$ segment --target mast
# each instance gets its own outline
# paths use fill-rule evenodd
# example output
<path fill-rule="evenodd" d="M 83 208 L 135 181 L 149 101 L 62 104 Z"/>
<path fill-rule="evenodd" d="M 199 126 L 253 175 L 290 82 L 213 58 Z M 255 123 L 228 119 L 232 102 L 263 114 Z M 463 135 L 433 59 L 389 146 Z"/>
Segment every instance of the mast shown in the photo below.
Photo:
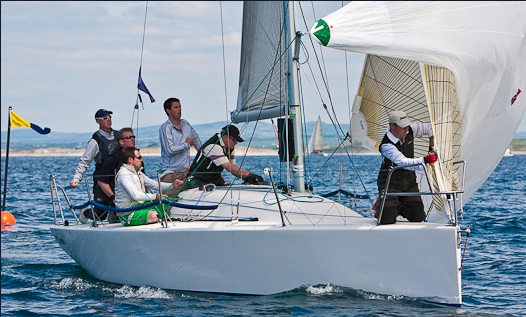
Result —
<path fill-rule="evenodd" d="M 296 33 L 294 18 L 294 1 L 289 1 L 286 20 L 287 20 L 289 25 L 286 42 L 284 43 L 289 43 L 295 38 L 294 52 L 290 48 L 287 53 L 290 61 L 288 70 L 289 74 L 288 80 L 289 108 L 290 116 L 293 120 L 294 129 L 295 151 L 296 155 L 293 160 L 293 178 L 294 190 L 297 192 L 304 192 L 304 169 L 303 156 L 304 152 L 303 145 L 302 119 L 301 108 L 299 102 L 300 98 L 299 85 L 299 69 L 298 65 L 299 51 L 301 41 L 300 34 Z"/>

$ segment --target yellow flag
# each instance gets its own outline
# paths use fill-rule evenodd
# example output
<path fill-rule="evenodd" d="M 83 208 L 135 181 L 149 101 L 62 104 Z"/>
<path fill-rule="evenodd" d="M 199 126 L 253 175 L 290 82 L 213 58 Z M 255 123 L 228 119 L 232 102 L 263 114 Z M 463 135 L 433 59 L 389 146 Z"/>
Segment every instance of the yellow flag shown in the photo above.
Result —
<path fill-rule="evenodd" d="M 50 129 L 46 127 L 47 128 L 43 129 L 39 126 L 29 122 L 21 117 L 11 110 L 10 111 L 10 120 L 11 126 L 16 127 L 29 127 L 41 134 L 46 134 L 50 133 Z"/>
<path fill-rule="evenodd" d="M 11 110 L 10 109 L 11 121 L 11 126 L 16 127 L 30 127 L 30 122 L 27 121 L 15 113 Z"/>

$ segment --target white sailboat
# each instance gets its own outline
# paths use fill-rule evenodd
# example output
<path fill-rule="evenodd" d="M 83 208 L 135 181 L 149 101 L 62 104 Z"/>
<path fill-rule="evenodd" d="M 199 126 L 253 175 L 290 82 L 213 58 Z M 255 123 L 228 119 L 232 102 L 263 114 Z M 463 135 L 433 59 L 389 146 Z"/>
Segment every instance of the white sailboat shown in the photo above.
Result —
<path fill-rule="evenodd" d="M 132 227 L 105 223 L 94 226 L 69 223 L 62 212 L 50 230 L 62 249 L 92 276 L 104 281 L 135 286 L 149 285 L 167 289 L 210 292 L 263 295 L 283 292 L 304 285 L 332 284 L 382 294 L 412 297 L 455 306 L 462 304 L 461 277 L 461 249 L 463 234 L 456 214 L 491 173 L 500 160 L 499 146 L 510 141 L 526 108 L 526 99 L 518 98 L 512 106 L 509 100 L 517 88 L 525 89 L 526 60 L 524 13 L 526 8 L 523 3 L 500 2 L 423 3 L 419 2 L 353 2 L 317 22 L 311 31 L 325 46 L 361 52 L 367 54 L 351 124 L 352 136 L 374 149 L 385 131 L 389 110 L 406 110 L 414 120 L 431 122 L 435 130 L 435 140 L 440 160 L 430 172 L 431 186 L 421 188 L 427 198 L 425 203 L 430 212 L 426 222 L 412 223 L 401 221 L 391 225 L 378 225 L 376 219 L 362 216 L 349 208 L 326 198 L 305 191 L 303 159 L 301 154 L 292 161 L 293 185 L 289 189 L 277 188 L 268 170 L 269 186 L 239 185 L 209 188 L 206 192 L 193 189 L 181 192 L 179 202 L 173 204 L 171 222 Z M 285 2 L 244 2 L 242 53 L 238 108 L 233 114 L 233 122 L 245 122 L 280 117 L 293 118 L 294 140 L 302 140 L 300 92 L 298 88 L 298 58 L 300 34 L 295 33 L 294 7 Z M 55 208 L 59 188 L 51 176 L 51 185 Z M 303 153 L 303 142 L 295 142 L 295 153 Z M 498 135 L 486 131 L 496 127 L 501 131 Z M 494 152 L 479 144 L 492 144 Z M 287 81 L 289 89 L 280 88 Z"/>
<path fill-rule="evenodd" d="M 307 147 L 308 151 L 307 152 L 311 155 L 320 155 L 327 156 L 327 154 L 323 152 L 323 139 L 322 124 L 320 116 L 318 116 L 318 118 L 314 128 Z"/>
<path fill-rule="evenodd" d="M 508 147 L 505 152 L 503 156 L 505 157 L 509 157 L 513 156 L 513 153 L 512 153 L 510 148 Z"/>

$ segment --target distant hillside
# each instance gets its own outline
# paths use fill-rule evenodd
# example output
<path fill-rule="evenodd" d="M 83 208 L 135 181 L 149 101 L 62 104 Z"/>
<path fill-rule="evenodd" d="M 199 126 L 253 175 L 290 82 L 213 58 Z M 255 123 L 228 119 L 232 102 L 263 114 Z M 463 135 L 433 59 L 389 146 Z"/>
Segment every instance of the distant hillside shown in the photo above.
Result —
<path fill-rule="evenodd" d="M 83 133 L 76 133 L 52 132 L 47 135 L 41 135 L 28 128 L 13 128 L 11 131 L 11 137 L 10 148 L 14 150 L 23 150 L 43 148 L 58 148 L 81 149 L 85 147 L 93 132 Z M 245 146 L 252 139 L 250 146 L 254 148 L 277 149 L 276 135 L 272 124 L 268 122 L 259 122 L 253 136 L 245 131 L 252 131 L 256 123 L 249 123 L 247 128 L 241 130 L 242 136 L 245 140 Z M 158 135 L 159 126 L 150 126 L 134 129 L 137 136 L 138 146 L 143 148 L 159 146 Z M 218 133 L 225 124 L 224 122 L 218 122 L 205 124 L 194 125 L 194 128 L 199 135 L 203 143 L 215 133 Z M 322 123 L 325 149 L 328 151 L 337 147 L 339 143 L 335 129 L 332 124 Z M 305 130 L 308 139 L 312 133 L 316 122 L 307 122 Z M 3 150 L 6 146 L 7 131 L 2 131 L 2 137 L 1 144 Z M 521 140 L 526 139 L 526 132 L 520 132 L 515 135 L 515 139 Z M 366 151 L 357 141 L 354 145 L 357 152 Z M 348 130 L 349 124 L 342 124 L 341 129 L 345 134 Z M 523 143 L 519 142 L 515 142 L 518 146 L 523 147 Z M 514 143 L 512 143 L 512 152 L 514 149 Z M 345 145 L 350 145 L 347 140 Z M 241 128 L 242 124 L 236 125 Z"/>
<path fill-rule="evenodd" d="M 94 132 L 84 133 L 76 133 L 52 132 L 47 135 L 41 135 L 30 129 L 24 128 L 12 128 L 11 133 L 10 149 L 24 149 L 47 148 L 53 147 L 78 149 L 84 148 Z M 245 131 L 252 131 L 256 123 L 249 123 L 247 128 L 242 129 L 241 133 L 246 143 L 252 138 L 251 146 L 255 148 L 277 148 L 276 137 L 272 124 L 265 122 L 259 122 L 254 135 L 249 134 Z M 151 126 L 134 129 L 137 136 L 138 145 L 145 148 L 159 145 L 159 141 L 158 132 L 159 126 Z M 192 125 L 199 135 L 203 143 L 214 134 L 220 132 L 225 123 L 219 122 L 206 124 Z M 336 147 L 338 143 L 335 130 L 333 126 L 329 124 L 323 124 L 324 138 L 327 147 Z M 307 123 L 306 128 L 307 137 L 310 137 L 316 121 Z M 5 148 L 7 131 L 2 131 L 2 148 Z M 342 129 L 346 132 L 348 129 L 348 125 L 342 125 Z M 241 128 L 243 125 L 236 125 Z"/>

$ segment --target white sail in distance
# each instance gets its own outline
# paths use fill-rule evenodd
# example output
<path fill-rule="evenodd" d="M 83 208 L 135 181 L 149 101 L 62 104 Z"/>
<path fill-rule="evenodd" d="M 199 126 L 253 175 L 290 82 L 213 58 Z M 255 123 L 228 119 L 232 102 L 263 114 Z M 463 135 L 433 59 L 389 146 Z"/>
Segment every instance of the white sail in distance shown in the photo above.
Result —
<path fill-rule="evenodd" d="M 324 152 L 323 151 L 323 137 L 322 124 L 320 116 L 318 116 L 318 118 L 309 141 L 308 146 L 308 153 L 312 154 L 316 154 Z"/>

